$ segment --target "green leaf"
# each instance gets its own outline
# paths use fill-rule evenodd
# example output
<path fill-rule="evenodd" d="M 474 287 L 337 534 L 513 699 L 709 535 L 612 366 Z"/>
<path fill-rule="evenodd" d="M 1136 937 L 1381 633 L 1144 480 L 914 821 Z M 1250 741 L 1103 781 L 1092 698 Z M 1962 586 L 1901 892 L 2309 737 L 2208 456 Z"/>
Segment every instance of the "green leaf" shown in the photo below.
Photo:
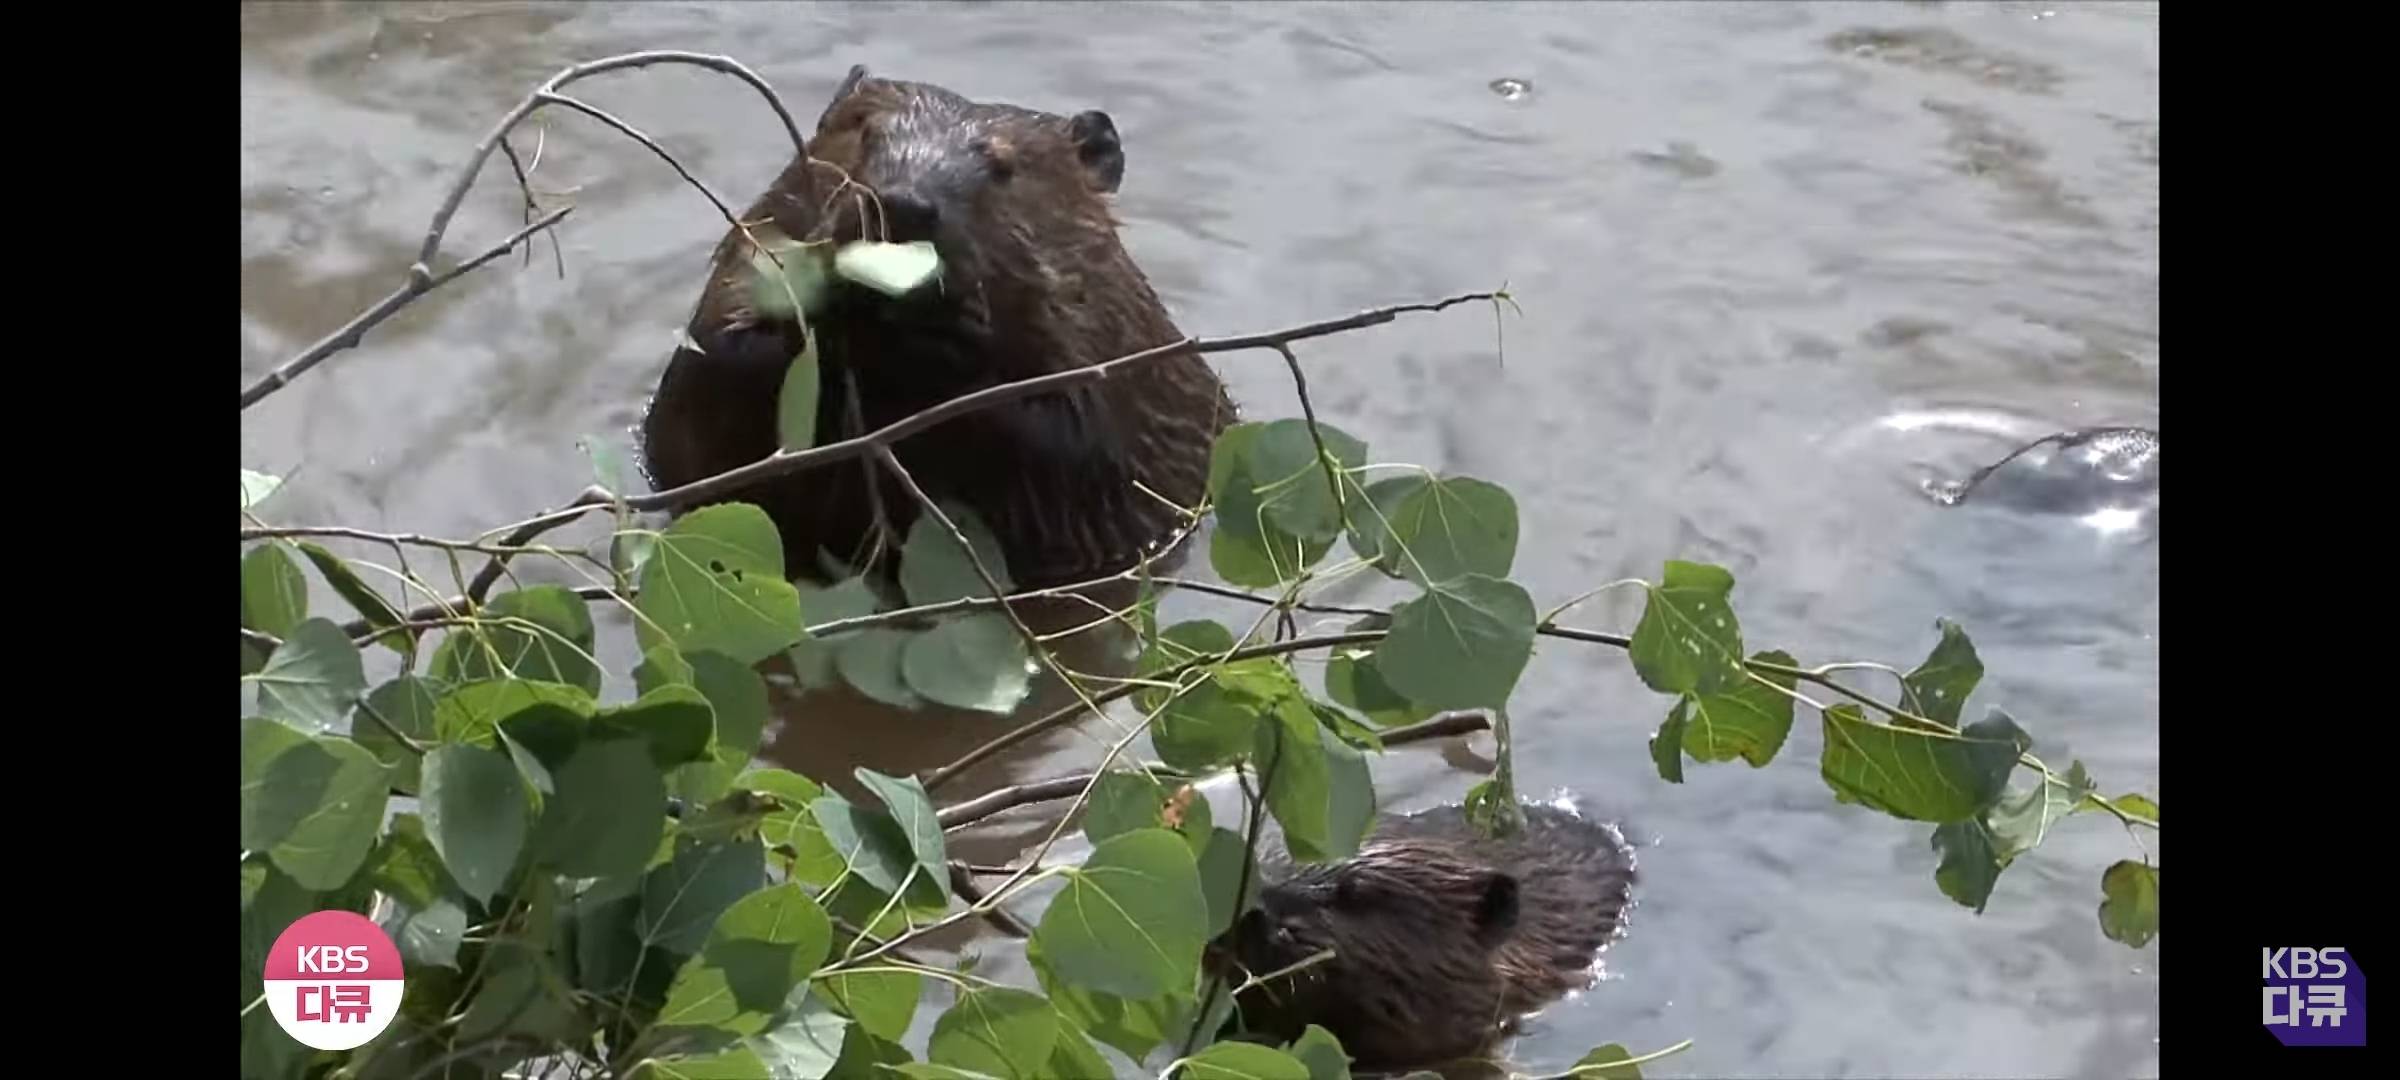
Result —
<path fill-rule="evenodd" d="M 594 657 L 595 628 L 585 601 L 571 590 L 557 585 L 537 585 L 497 595 L 478 614 L 488 625 L 451 631 L 435 651 L 430 672 L 435 678 L 454 684 L 513 677 L 575 686 L 591 695 L 600 692 L 602 675 Z M 540 630 L 496 622 L 503 619 L 529 623 Z"/>
<path fill-rule="evenodd" d="M 1772 760 L 1788 736 L 1792 720 L 1796 677 L 1777 673 L 1746 677 L 1710 694 L 1686 694 L 1688 730 L 1682 736 L 1682 748 L 1696 760 L 1704 763 L 1729 761 L 1739 756 L 1756 769 Z M 1754 655 L 1752 662 L 1794 667 L 1797 662 L 1785 652 L 1769 651 Z"/>
<path fill-rule="evenodd" d="M 241 468 L 242 510 L 255 509 L 280 488 L 284 482 L 282 478 L 253 470 Z"/>
<path fill-rule="evenodd" d="M 1936 623 L 1941 638 L 1925 661 L 1903 678 L 1903 708 L 1945 725 L 1955 726 L 1963 707 L 1982 677 L 1984 669 L 1972 643 L 1962 628 L 1951 619 L 1939 619 Z"/>
<path fill-rule="evenodd" d="M 1017 709 L 1028 693 L 1033 669 L 1024 640 L 1004 613 L 981 612 L 946 618 L 908 641 L 902 652 L 901 673 L 909 688 L 920 696 L 945 705 L 1005 716 Z"/>
<path fill-rule="evenodd" d="M 434 710 L 434 726 L 437 739 L 498 748 L 502 726 L 553 770 L 564 763 L 581 740 L 596 709 L 590 696 L 575 688 L 556 684 L 508 680 L 473 683 L 451 689 L 437 699 Z"/>
<path fill-rule="evenodd" d="M 313 617 L 296 624 L 253 679 L 258 685 L 260 710 L 268 716 L 289 721 L 304 728 L 322 731 L 337 726 L 366 687 L 363 662 L 356 646 L 329 620 Z"/>
<path fill-rule="evenodd" d="M 443 898 L 423 909 L 409 912 L 393 936 L 407 968 L 434 967 L 457 968 L 457 955 L 467 924 L 466 912 L 457 903 Z"/>
<path fill-rule="evenodd" d="M 371 690 L 350 718 L 351 738 L 369 750 L 392 771 L 393 787 L 402 793 L 415 794 L 421 786 L 421 755 L 400 743 L 384 728 L 386 723 L 424 748 L 436 740 L 437 684 L 419 676 L 403 674 Z M 381 718 L 381 722 L 367 714 L 370 709 Z"/>
<path fill-rule="evenodd" d="M 516 767 L 505 754 L 456 743 L 438 746 L 425 755 L 422 806 L 428 838 L 466 894 L 486 904 L 502 888 L 522 849 L 528 830 L 527 796 Z"/>
<path fill-rule="evenodd" d="M 1207 926 L 1215 930 L 1231 926 L 1236 912 L 1256 899 L 1262 884 L 1242 834 L 1226 827 L 1212 827 L 1197 865 L 1207 906 Z"/>
<path fill-rule="evenodd" d="M 763 251 L 753 249 L 750 256 L 752 270 L 752 302 L 759 315 L 778 321 L 796 321 L 807 313 L 820 310 L 826 283 L 827 261 L 821 247 L 807 247 L 776 237 L 773 258 Z"/>
<path fill-rule="evenodd" d="M 430 907 L 454 886 L 441 857 L 426 834 L 422 818 L 418 814 L 395 814 L 369 864 L 368 874 L 372 887 L 413 908 L 422 910 Z"/>
<path fill-rule="evenodd" d="M 1152 729 L 1153 742 L 1163 761 L 1178 768 L 1199 771 L 1237 759 L 1249 751 L 1258 714 L 1270 704 L 1240 690 L 1241 678 L 1226 678 L 1228 671 L 1257 672 L 1276 667 L 1270 659 L 1227 664 L 1190 691 L 1170 701 L 1168 690 L 1147 687 L 1134 695 L 1135 704 L 1146 714 L 1164 707 Z M 1194 620 L 1166 628 L 1137 664 L 1142 677 L 1157 679 L 1184 663 L 1221 656 L 1235 648 L 1232 632 L 1214 621 Z M 1188 685 L 1197 676 L 1188 673 L 1177 678 Z"/>
<path fill-rule="evenodd" d="M 1330 548 L 1331 539 L 1302 541 L 1266 515 L 1251 461 L 1252 452 L 1266 425 L 1250 422 L 1232 425 L 1220 435 L 1212 451 L 1209 490 L 1217 519 L 1210 543 L 1211 566 L 1229 584 L 1250 587 L 1275 586 L 1291 580 L 1321 559 Z"/>
<path fill-rule="evenodd" d="M 765 512 L 750 504 L 728 503 L 699 508 L 678 520 L 660 536 L 655 553 L 643 569 L 636 606 L 648 621 L 636 623 L 640 645 L 646 651 L 667 640 L 688 654 L 715 650 L 745 665 L 753 665 L 798 641 L 803 623 L 797 591 L 783 576 L 784 556 L 779 535 Z"/>
<path fill-rule="evenodd" d="M 267 852 L 275 866 L 305 888 L 324 891 L 340 888 L 357 871 L 374 848 L 388 800 L 388 773 L 374 755 L 350 740 L 336 736 L 320 736 L 310 740 L 314 750 L 332 758 L 333 767 L 316 790 L 314 803 Z M 280 786 L 280 775 L 271 769 L 266 779 L 269 786 Z"/>
<path fill-rule="evenodd" d="M 2144 819 L 2154 824 L 2159 821 L 2159 808 L 2157 802 L 2138 794 L 2127 794 L 2108 801 L 2116 809 L 2128 815 Z"/>
<path fill-rule="evenodd" d="M 1644 611 L 1630 642 L 1629 655 L 1639 677 L 1654 691 L 1671 694 L 1716 694 L 1744 678 L 1742 642 L 1738 622 L 1728 602 L 1735 581 L 1728 571 L 1712 565 L 1672 560 L 1667 562 L 1661 584 L 1650 587 Z"/>
<path fill-rule="evenodd" d="M 1689 695 L 1679 696 L 1659 730 L 1648 742 L 1650 755 L 1661 778 L 1670 783 L 1683 783 L 1683 743 L 1689 724 L 1687 715 L 1692 699 Z"/>
<path fill-rule="evenodd" d="M 829 1075 L 842 1056 L 850 1022 L 831 1011 L 826 1004 L 812 995 L 784 1022 L 748 1040 L 747 1045 L 756 1052 L 773 1080 L 818 1080 Z"/>
<path fill-rule="evenodd" d="M 1301 1037 L 1286 1047 L 1287 1052 L 1307 1067 L 1309 1080 L 1351 1080 L 1350 1059 L 1335 1036 L 1323 1027 L 1311 1023 Z"/>
<path fill-rule="evenodd" d="M 1287 1053 L 1267 1046 L 1235 1041 L 1214 1043 L 1186 1061 L 1185 1067 L 1177 1073 L 1180 1080 L 1311 1080 L 1310 1068 Z"/>
<path fill-rule="evenodd" d="M 1383 681 L 1421 707 L 1437 710 L 1504 706 L 1531 655 L 1536 615 L 1530 595 L 1514 582 L 1470 575 L 1427 587 L 1421 596 L 1394 607 L 1391 633 L 1375 650 L 1374 664 Z"/>
<path fill-rule="evenodd" d="M 1171 794 L 1166 786 L 1144 771 L 1110 770 L 1099 777 L 1085 808 L 1082 829 L 1089 841 L 1096 844 L 1123 833 L 1139 829 L 1166 827 L 1165 816 L 1166 803 Z"/>
<path fill-rule="evenodd" d="M 804 450 L 814 446 L 821 384 L 816 333 L 812 330 L 805 331 L 805 345 L 787 368 L 778 396 L 778 435 L 780 448 L 787 451 Z"/>
<path fill-rule="evenodd" d="M 318 804 L 338 767 L 338 762 L 315 745 L 308 734 L 283 722 L 262 717 L 248 717 L 242 721 L 242 803 L 241 844 L 245 849 L 262 850 L 278 843 Z"/>
<path fill-rule="evenodd" d="M 1420 706 L 1392 688 L 1374 666 L 1372 646 L 1340 646 L 1332 650 L 1325 674 L 1325 691 L 1333 701 L 1364 716 L 1372 723 L 1387 728 L 1416 723 L 1429 718 L 1438 711 Z M 1390 619 L 1380 614 L 1358 619 L 1345 628 L 1348 633 L 1390 629 Z"/>
<path fill-rule="evenodd" d="M 856 779 L 886 805 L 908 847 L 914 854 L 925 880 L 935 884 L 946 901 L 950 894 L 946 852 L 942 828 L 928 794 L 920 781 L 913 777 L 899 778 L 885 775 L 860 766 L 853 771 Z"/>
<path fill-rule="evenodd" d="M 788 883 L 754 891 L 716 909 L 721 912 L 691 945 L 699 954 L 678 973 L 661 1014 L 661 1024 L 720 1027 L 744 1035 L 764 1029 L 768 1018 L 821 967 L 832 945 L 832 924 L 822 908 L 798 884 Z"/>
<path fill-rule="evenodd" d="M 874 614 L 880 607 L 879 598 L 863 576 L 851 576 L 828 587 L 796 583 L 809 622 L 818 625 Z M 823 689 L 834 684 L 836 677 L 836 656 L 848 634 L 828 638 L 805 637 L 789 650 L 788 655 L 796 677 L 803 686 L 812 689 Z"/>
<path fill-rule="evenodd" d="M 1188 991 L 1133 1001 L 1084 988 L 1060 978 L 1041 951 L 1041 940 L 1038 935 L 1027 943 L 1025 955 L 1043 990 L 1058 1011 L 1074 1027 L 1139 1061 L 1168 1039 L 1170 1030 L 1179 1038 L 1186 1029 L 1190 996 Z M 1236 854 L 1240 854 L 1240 837 L 1235 837 Z"/>
<path fill-rule="evenodd" d="M 1590 1077 L 1596 1080 L 1640 1080 L 1641 1075 L 1637 1066 L 1626 1064 L 1611 1068 L 1592 1068 L 1620 1062 L 1630 1062 L 1634 1057 L 1627 1048 L 1620 1044 L 1612 1043 L 1593 1049 L 1577 1062 L 1575 1068 L 1579 1070 L 1589 1070 L 1578 1073 L 1578 1077 Z"/>
<path fill-rule="evenodd" d="M 756 670 L 717 653 L 703 652 L 688 658 L 689 682 L 705 696 L 714 714 L 715 737 L 708 760 L 685 766 L 675 773 L 673 789 L 684 798 L 697 802 L 714 801 L 728 790 L 734 778 L 747 769 L 760 744 L 770 708 L 767 686 Z"/>
<path fill-rule="evenodd" d="M 1315 720 L 1306 700 L 1293 696 L 1277 704 L 1273 722 L 1258 725 L 1254 760 L 1267 778 L 1266 797 L 1269 808 L 1285 831 L 1285 842 L 1295 857 L 1307 862 L 1322 862 L 1354 854 L 1373 817 L 1372 786 L 1361 754 L 1327 734 Z"/>
<path fill-rule="evenodd" d="M 829 795 L 815 800 L 810 806 L 828 844 L 846 861 L 853 875 L 885 894 L 898 893 L 917 863 L 907 832 L 887 813 L 859 806 L 837 796 Z"/>
<path fill-rule="evenodd" d="M 1364 488 L 1370 506 L 1352 509 L 1351 547 L 1386 574 L 1420 584 L 1447 581 L 1470 573 L 1503 580 L 1512 569 L 1519 537 L 1518 511 L 1513 497 L 1500 486 L 1468 477 L 1436 477 L 1414 474 L 1383 479 Z"/>
<path fill-rule="evenodd" d="M 1082 867 L 1066 871 L 1067 884 L 1045 912 L 1034 935 L 1056 973 L 1079 986 L 1123 997 L 1140 998 L 1188 989 L 1196 974 L 1199 951 L 1207 936 L 1206 906 L 1190 845 L 1178 834 L 1162 829 L 1144 829 L 1115 836 L 1097 846 Z"/>
<path fill-rule="evenodd" d="M 932 1062 L 909 1062 L 895 1065 L 893 1071 L 912 1080 L 1002 1080 L 1001 1076 L 991 1073 Z"/>
<path fill-rule="evenodd" d="M 842 678 L 862 694 L 876 701 L 905 710 L 914 710 L 922 706 L 924 700 L 910 689 L 903 675 L 904 652 L 914 636 L 907 632 L 889 627 L 877 626 L 854 632 L 837 653 L 837 665 Z"/>
<path fill-rule="evenodd" d="M 2003 791 L 2007 776 L 2031 740 L 2004 714 L 1997 712 L 1958 735 L 1874 723 L 1865 719 L 1856 705 L 1840 705 L 1824 710 L 1821 775 L 1836 794 L 1901 819 L 1946 823 L 1967 820 L 1996 803 Z"/>
<path fill-rule="evenodd" d="M 2042 843 L 2051 824 L 2072 814 L 2092 790 L 2078 763 L 2065 784 L 2053 784 L 2045 780 L 2036 787 L 2004 797 L 1977 818 L 1938 826 L 1930 839 L 1942 858 L 1936 872 L 1937 884 L 1946 896 L 1982 914 L 2000 875 L 2017 857 Z"/>
<path fill-rule="evenodd" d="M 611 493 L 623 493 L 628 486 L 627 479 L 629 475 L 626 451 L 615 440 L 586 432 L 577 439 L 577 446 L 584 451 L 592 466 L 592 475 L 596 484 Z"/>
<path fill-rule="evenodd" d="M 2102 881 L 2104 900 L 2098 909 L 2104 935 L 2138 950 L 2157 935 L 2159 926 L 2159 884 L 2157 867 L 2121 859 L 2105 870 Z"/>
<path fill-rule="evenodd" d="M 537 1040 L 562 1039 L 581 1026 L 580 1018 L 565 994 L 567 981 L 557 975 L 549 958 L 530 949 L 503 949 L 457 1029 L 462 1041 L 480 1041 L 503 1031 Z"/>
<path fill-rule="evenodd" d="M 1114 1077 L 1115 1071 L 1082 1032 L 1067 1024 L 1061 1024 L 1046 1073 L 1049 1077 L 1070 1078 L 1093 1078 L 1099 1080 Z"/>
<path fill-rule="evenodd" d="M 373 640 L 405 656 L 414 655 L 415 632 L 397 628 L 405 621 L 405 615 L 379 592 L 370 587 L 340 558 L 321 546 L 307 541 L 298 541 L 295 545 L 314 565 L 335 591 L 363 617 L 372 629 L 389 631 L 377 635 Z"/>
<path fill-rule="evenodd" d="M 1328 543 L 1343 530 L 1342 508 L 1337 503 L 1306 419 L 1286 419 L 1265 423 L 1250 445 L 1248 456 L 1249 475 L 1261 486 L 1273 488 L 1261 496 L 1264 512 L 1271 523 L 1304 540 Z M 1321 421 L 1316 426 L 1327 454 L 1334 459 L 1346 501 L 1358 501 L 1359 490 L 1346 471 L 1367 463 L 1367 444 Z M 1353 512 L 1354 516 L 1365 513 L 1362 506 Z"/>
<path fill-rule="evenodd" d="M 1521 832 L 1524 822 L 1523 812 L 1508 774 L 1504 772 L 1471 787 L 1462 804 L 1463 813 L 1471 827 L 1480 835 L 1489 838 L 1513 836 Z"/>
<path fill-rule="evenodd" d="M 665 793 L 663 779 L 643 741 L 622 738 L 585 742 L 556 773 L 556 794 L 547 800 L 533 834 L 532 849 L 539 859 L 570 877 L 604 877 L 640 872 L 658 847 L 665 820 Z"/>
<path fill-rule="evenodd" d="M 907 1033 L 923 991 L 923 976 L 902 969 L 861 973 L 846 973 L 831 975 L 817 981 L 814 986 L 869 1033 L 883 1039 L 897 1041 Z"/>
<path fill-rule="evenodd" d="M 671 859 L 645 874 L 641 890 L 641 906 L 635 926 L 644 943 L 680 955 L 692 954 L 708 941 L 712 927 L 721 927 L 720 918 L 742 898 L 755 894 L 767 885 L 763 847 L 754 839 L 715 844 L 696 843 L 687 839 L 679 842 Z"/>
<path fill-rule="evenodd" d="M 967 991 L 935 1024 L 927 1049 L 929 1062 L 972 1070 L 1007 1080 L 1050 1080 L 1044 1072 L 1060 1030 L 1059 1014 L 1040 995 L 1001 986 Z"/>
<path fill-rule="evenodd" d="M 888 243 L 864 241 L 845 245 L 836 252 L 833 262 L 834 273 L 894 298 L 904 296 L 936 278 L 941 270 L 941 259 L 931 242 Z"/>
<path fill-rule="evenodd" d="M 845 1036 L 841 1057 L 825 1080 L 888 1080 L 897 1072 L 914 1064 L 907 1050 L 887 1039 L 870 1034 L 853 1025 Z"/>
<path fill-rule="evenodd" d="M 648 743 L 655 763 L 664 769 L 709 760 L 716 720 L 710 700 L 693 686 L 669 684 L 644 693 L 633 703 L 601 710 L 594 718 L 594 726 L 603 731 L 636 736 Z"/>
<path fill-rule="evenodd" d="M 825 793 L 815 782 L 786 770 L 765 769 L 742 774 L 734 783 L 735 788 L 773 797 L 780 805 L 766 814 L 760 824 L 760 838 L 769 848 L 790 847 L 794 861 L 790 871 L 792 879 L 821 887 L 831 884 L 846 868 L 845 860 L 831 845 L 818 822 L 811 805 Z"/>
<path fill-rule="evenodd" d="M 241 558 L 242 626 L 280 638 L 287 637 L 298 623 L 307 616 L 308 599 L 305 577 L 280 545 L 270 543 L 253 548 Z"/>
<path fill-rule="evenodd" d="M 920 513 L 910 528 L 903 547 L 898 579 L 910 605 L 928 605 L 992 594 L 966 550 L 932 513 Z M 1014 590 L 999 542 L 978 515 L 963 505 L 945 501 L 938 504 L 972 546 L 974 555 L 1006 591 Z"/>

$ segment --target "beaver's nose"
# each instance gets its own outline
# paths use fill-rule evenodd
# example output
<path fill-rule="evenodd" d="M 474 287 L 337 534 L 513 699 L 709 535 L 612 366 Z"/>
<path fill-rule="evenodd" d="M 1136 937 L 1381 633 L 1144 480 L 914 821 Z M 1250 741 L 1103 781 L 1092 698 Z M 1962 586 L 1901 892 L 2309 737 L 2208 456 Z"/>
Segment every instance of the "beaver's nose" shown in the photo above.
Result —
<path fill-rule="evenodd" d="M 904 243 L 933 240 L 940 221 L 940 212 L 937 202 L 921 193 L 910 189 L 891 189 L 881 193 L 881 214 L 887 243 Z"/>

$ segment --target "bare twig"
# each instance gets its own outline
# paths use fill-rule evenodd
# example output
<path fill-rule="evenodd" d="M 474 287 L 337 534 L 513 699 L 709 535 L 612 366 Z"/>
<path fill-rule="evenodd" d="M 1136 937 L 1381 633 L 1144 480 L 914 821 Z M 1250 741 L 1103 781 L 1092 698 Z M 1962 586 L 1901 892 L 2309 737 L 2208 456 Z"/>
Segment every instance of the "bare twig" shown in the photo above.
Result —
<path fill-rule="evenodd" d="M 241 631 L 242 639 L 266 652 L 271 653 L 282 645 L 282 639 L 275 636 L 243 627 Z"/>
<path fill-rule="evenodd" d="M 557 224 L 573 211 L 574 206 L 565 206 L 547 214 L 469 260 L 436 276 L 426 261 L 411 265 L 405 282 L 371 308 L 242 390 L 242 407 L 246 409 L 286 385 L 314 365 L 337 352 L 357 346 L 367 332 L 416 299 L 510 251 L 533 234 Z"/>
<path fill-rule="evenodd" d="M 782 121 L 797 153 L 806 156 L 806 141 L 800 127 L 779 96 L 765 80 L 731 57 L 674 50 L 655 50 L 608 57 L 571 66 L 554 74 L 503 116 L 475 148 L 431 220 L 405 283 L 382 301 L 242 391 L 244 409 L 276 391 L 325 358 L 358 344 L 365 332 L 428 291 L 512 249 L 516 243 L 564 218 L 573 207 L 562 207 L 511 236 L 506 242 L 437 277 L 432 268 L 445 233 L 485 163 L 512 129 L 544 104 L 553 104 L 564 87 L 596 74 L 659 64 L 683 64 L 711 69 L 742 79 L 759 91 Z"/>
<path fill-rule="evenodd" d="M 996 902 L 990 901 L 987 895 L 974 880 L 972 870 L 967 864 L 954 861 L 948 864 L 953 890 L 972 906 L 984 906 L 984 917 L 1005 935 L 1020 939 L 1031 938 L 1032 930 Z"/>

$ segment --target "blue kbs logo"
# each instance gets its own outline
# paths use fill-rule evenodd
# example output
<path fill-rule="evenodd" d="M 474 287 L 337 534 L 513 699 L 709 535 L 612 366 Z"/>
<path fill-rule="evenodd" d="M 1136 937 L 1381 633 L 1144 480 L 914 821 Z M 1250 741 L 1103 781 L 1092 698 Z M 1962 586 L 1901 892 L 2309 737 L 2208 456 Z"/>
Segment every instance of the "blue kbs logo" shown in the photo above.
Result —
<path fill-rule="evenodd" d="M 2342 947 L 2263 948 L 2264 1023 L 2280 1043 L 2287 1046 L 2363 1046 L 2365 1041 L 2364 973 Z"/>

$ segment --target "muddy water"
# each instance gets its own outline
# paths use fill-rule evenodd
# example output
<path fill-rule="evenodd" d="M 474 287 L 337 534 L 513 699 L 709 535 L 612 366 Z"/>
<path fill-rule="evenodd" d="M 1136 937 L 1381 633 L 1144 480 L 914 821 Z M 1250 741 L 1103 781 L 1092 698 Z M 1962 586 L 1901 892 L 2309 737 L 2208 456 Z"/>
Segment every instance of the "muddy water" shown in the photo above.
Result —
<path fill-rule="evenodd" d="M 2003 707 L 2037 735 L 2046 760 L 2082 759 L 2111 791 L 2158 791 L 2156 515 L 2125 525 L 1925 498 L 1927 477 L 1959 475 L 2046 431 L 2109 422 L 2156 423 L 2158 392 L 2158 11 L 2142 4 L 1072 5 L 885 6 L 278 3 L 243 9 L 243 376 L 254 378 L 396 284 L 462 154 L 530 85 L 569 62 L 650 47 L 732 53 L 773 81 L 807 123 L 849 63 L 1051 109 L 1107 108 L 1127 139 L 1127 240 L 1189 331 L 1233 334 L 1508 282 L 1523 308 L 1497 344 L 1489 311 L 1462 309 L 1311 345 L 1304 351 L 1319 414 L 1372 443 L 1375 457 L 1490 477 L 1514 490 L 1526 516 L 1516 576 L 1546 605 L 1681 556 L 1728 565 L 1753 647 L 1913 664 L 1945 615 L 1973 633 L 1990 672 L 1974 708 Z M 2152 1075 L 2157 1070 L 2158 948 L 2132 953 L 2098 934 L 2098 871 L 2134 849 L 2114 825 L 2076 818 L 2011 870 L 1980 918 L 1938 894 L 1925 830 L 1833 804 L 1813 764 L 1819 737 L 1805 722 L 1775 764 L 1694 769 L 1681 787 L 1658 781 L 1644 748 L 1663 711 L 1617 653 L 1547 640 L 1516 697 L 1525 788 L 1585 792 L 1645 842 L 1642 904 L 1601 988 L 1539 1016 L 1511 1051 L 1527 1071 L 1556 1070 L 1601 1038 L 1644 1049 L 1697 1040 L 1651 1076 Z M 687 313 L 721 222 L 707 204 L 640 149 L 571 116 L 548 123 L 535 185 L 580 206 L 559 239 L 419 304 L 242 420 L 243 463 L 293 477 L 275 519 L 463 536 L 556 503 L 590 481 L 578 436 L 624 438 Z M 708 73 L 668 68 L 586 83 L 587 97 L 655 134 L 732 202 L 746 201 L 784 161 L 789 143 L 750 90 Z M 818 771 L 867 760 L 914 767 L 995 730 L 992 720 L 876 717 L 849 706 L 777 741 L 778 757 Z M 1474 779 L 1451 754 L 1414 749 L 1379 767 L 1385 799 L 1407 807 L 1455 797 Z M 520 221 L 498 161 L 454 224 L 447 252 L 475 251 Z M 1296 414 L 1280 363 L 1263 354 L 1220 358 L 1240 402 L 1256 417 Z M 1092 752 L 1070 737 L 977 781 L 1068 772 Z M 1579 625 L 1628 629 L 1637 600 L 1620 592 L 1577 609 Z M 631 659 L 621 619 L 603 631 L 612 669 Z M 1245 613 L 1186 598 L 1187 614 Z"/>

